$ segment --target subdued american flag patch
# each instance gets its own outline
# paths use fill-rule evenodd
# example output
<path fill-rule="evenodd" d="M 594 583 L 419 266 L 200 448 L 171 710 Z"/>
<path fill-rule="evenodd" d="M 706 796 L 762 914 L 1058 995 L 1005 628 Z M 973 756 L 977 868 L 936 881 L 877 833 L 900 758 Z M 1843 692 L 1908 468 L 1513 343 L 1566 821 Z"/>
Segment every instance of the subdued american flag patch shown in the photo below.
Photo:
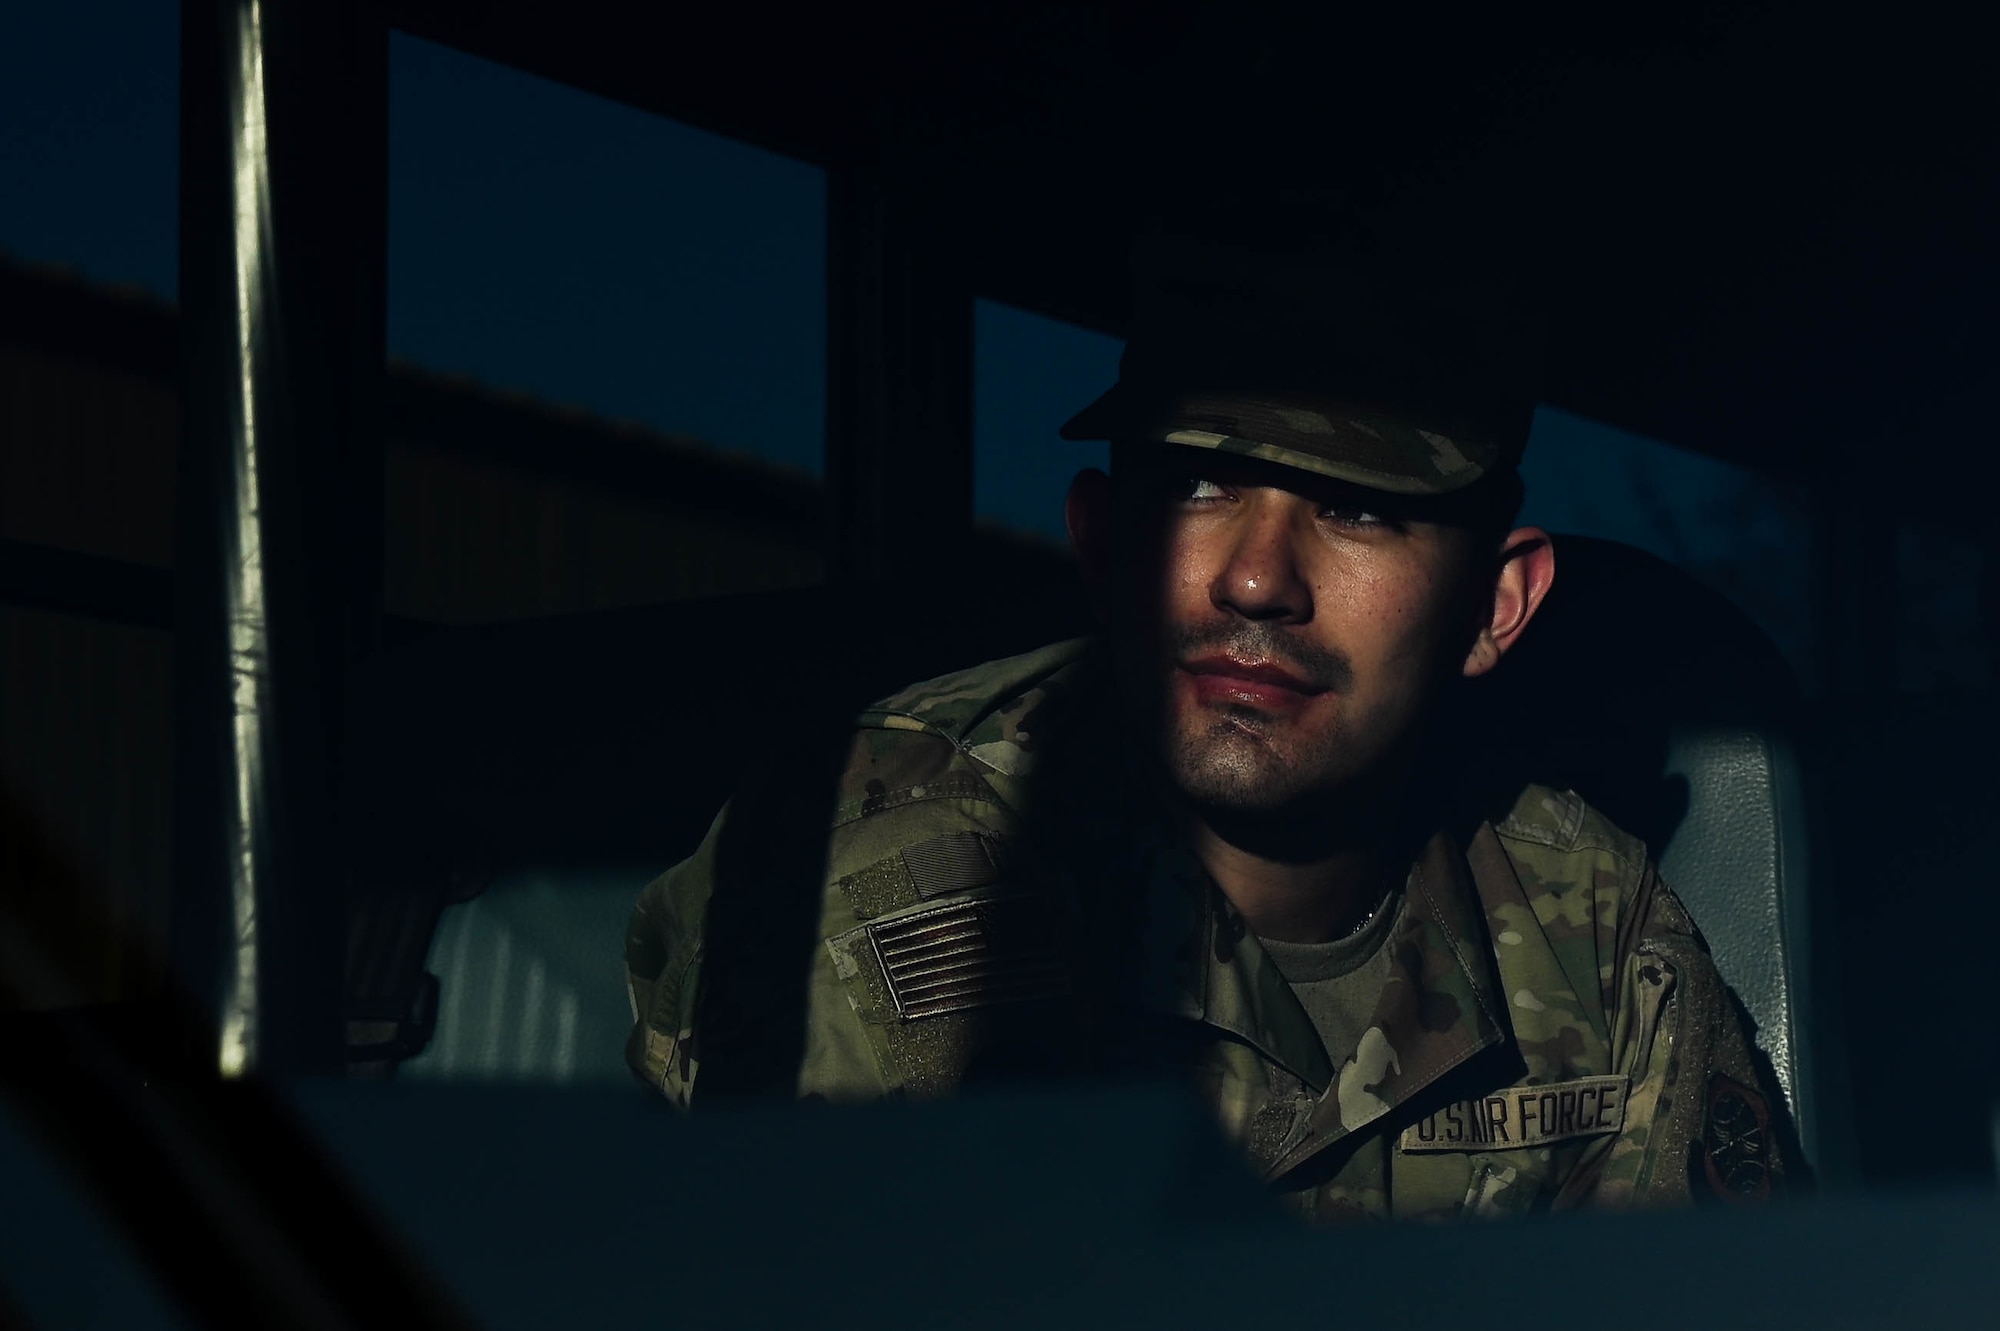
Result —
<path fill-rule="evenodd" d="M 1047 903 L 1037 897 L 1018 895 L 959 902 L 867 927 L 899 1018 L 909 1020 L 977 1007 L 1063 996 L 1069 991 L 1069 976 Z"/>

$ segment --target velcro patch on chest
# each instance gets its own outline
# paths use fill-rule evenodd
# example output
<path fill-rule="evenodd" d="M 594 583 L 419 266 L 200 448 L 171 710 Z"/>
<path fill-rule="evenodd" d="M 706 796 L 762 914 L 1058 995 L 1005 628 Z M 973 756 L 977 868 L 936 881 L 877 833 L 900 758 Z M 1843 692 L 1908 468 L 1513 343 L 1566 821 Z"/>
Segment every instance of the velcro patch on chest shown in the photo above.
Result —
<path fill-rule="evenodd" d="M 901 857 L 917 895 L 923 899 L 991 885 L 1003 878 L 995 837 L 971 832 L 961 832 L 940 836 L 902 850 Z"/>
<path fill-rule="evenodd" d="M 959 902 L 867 927 L 899 1018 L 908 1020 L 982 1006 L 1062 996 L 1069 991 L 1069 971 L 1057 942 L 1057 929 L 1046 902 L 1028 895 Z"/>
<path fill-rule="evenodd" d="M 1616 1134 L 1624 1128 L 1630 1077 L 1611 1074 L 1543 1085 L 1514 1086 L 1448 1105 L 1405 1129 L 1398 1142 L 1403 1153 L 1492 1151 L 1544 1146 L 1572 1139 Z"/>

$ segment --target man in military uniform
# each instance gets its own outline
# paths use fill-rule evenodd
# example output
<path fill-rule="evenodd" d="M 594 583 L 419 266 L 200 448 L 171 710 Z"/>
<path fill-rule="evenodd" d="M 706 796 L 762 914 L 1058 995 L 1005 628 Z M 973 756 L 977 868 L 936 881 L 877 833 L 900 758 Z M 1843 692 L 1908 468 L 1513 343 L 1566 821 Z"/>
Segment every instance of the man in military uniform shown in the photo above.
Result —
<path fill-rule="evenodd" d="M 1080 474 L 1067 500 L 1068 525 L 1101 618 L 1098 635 L 915 685 L 860 715 L 825 834 L 809 975 L 790 990 L 803 1014 L 756 1008 L 738 974 L 757 910 L 718 911 L 724 891 L 775 903 L 800 883 L 718 881 L 735 805 L 694 855 L 647 887 L 633 915 L 626 956 L 637 1023 L 627 1054 L 638 1076 L 677 1104 L 690 1104 L 723 1046 L 804 1027 L 778 1071 L 781 1090 L 833 1100 L 935 1095 L 1022 1079 L 1171 1075 L 1190 1079 L 1286 1205 L 1313 1220 L 1517 1214 L 1543 1208 L 1765 1197 L 1778 1174 L 1768 1108 L 1742 1027 L 1696 930 L 1638 842 L 1567 792 L 1529 785 L 1496 809 L 1459 790 L 1446 701 L 1474 691 L 1527 629 L 1556 572 L 1548 536 L 1513 524 L 1532 400 L 1513 324 L 1482 308 L 1372 295 L 1354 284 L 1237 254 L 1154 273 L 1115 387 L 1064 427 L 1066 437 L 1112 441 L 1112 471 Z"/>

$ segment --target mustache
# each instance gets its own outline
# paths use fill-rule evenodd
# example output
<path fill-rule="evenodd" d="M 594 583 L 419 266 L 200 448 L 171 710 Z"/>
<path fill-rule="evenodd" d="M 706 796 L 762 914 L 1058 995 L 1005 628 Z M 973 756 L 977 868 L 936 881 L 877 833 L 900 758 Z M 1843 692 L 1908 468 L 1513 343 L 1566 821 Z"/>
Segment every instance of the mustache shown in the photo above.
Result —
<path fill-rule="evenodd" d="M 1168 630 L 1164 642 L 1172 660 L 1179 661 L 1219 653 L 1247 660 L 1271 662 L 1311 684 L 1335 693 L 1351 691 L 1354 670 L 1346 656 L 1334 648 L 1300 641 L 1275 625 L 1257 621 L 1223 622 Z"/>

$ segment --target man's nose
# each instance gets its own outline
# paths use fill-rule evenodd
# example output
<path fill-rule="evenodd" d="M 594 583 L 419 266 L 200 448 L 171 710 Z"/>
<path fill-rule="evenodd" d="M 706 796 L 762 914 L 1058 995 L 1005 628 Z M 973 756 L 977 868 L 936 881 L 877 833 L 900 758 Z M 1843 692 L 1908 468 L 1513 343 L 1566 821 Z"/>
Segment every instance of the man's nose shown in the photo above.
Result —
<path fill-rule="evenodd" d="M 1311 618 L 1312 603 L 1308 586 L 1299 568 L 1293 519 L 1284 504 L 1252 501 L 1245 504 L 1242 516 L 1232 525 L 1230 547 L 1211 589 L 1211 601 L 1216 607 L 1252 619 L 1299 623 Z"/>

